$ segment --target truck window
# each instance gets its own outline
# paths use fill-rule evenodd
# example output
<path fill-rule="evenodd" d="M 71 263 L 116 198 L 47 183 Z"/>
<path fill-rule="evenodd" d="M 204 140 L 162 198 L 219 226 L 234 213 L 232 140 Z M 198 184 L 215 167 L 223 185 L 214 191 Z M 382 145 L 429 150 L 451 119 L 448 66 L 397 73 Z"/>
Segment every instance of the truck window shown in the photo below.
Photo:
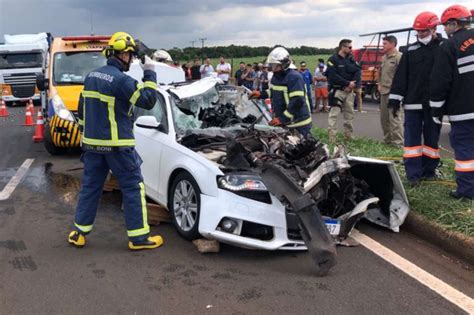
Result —
<path fill-rule="evenodd" d="M 15 68 L 25 68 L 42 67 L 42 55 L 40 52 L 36 53 L 17 53 L 11 52 L 13 53 L 0 53 L 0 69 Z"/>
<path fill-rule="evenodd" d="M 95 51 L 85 51 L 81 52 L 77 52 L 57 53 L 54 55 L 53 72 L 54 85 L 69 85 L 74 84 L 83 85 L 86 76 L 90 72 L 102 66 L 106 65 L 106 59 L 101 52 Z"/>

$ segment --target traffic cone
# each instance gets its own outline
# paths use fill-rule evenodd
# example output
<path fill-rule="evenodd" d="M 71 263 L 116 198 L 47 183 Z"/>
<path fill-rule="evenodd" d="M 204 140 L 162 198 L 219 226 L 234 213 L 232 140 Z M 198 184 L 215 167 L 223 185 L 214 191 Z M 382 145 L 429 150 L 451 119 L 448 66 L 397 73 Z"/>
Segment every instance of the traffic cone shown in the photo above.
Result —
<path fill-rule="evenodd" d="M 30 97 L 28 106 L 32 116 L 33 118 L 34 112 L 34 105 L 32 100 Z"/>
<path fill-rule="evenodd" d="M 9 115 L 8 111 L 7 110 L 6 105 L 3 99 L 1 102 L 0 115 L 0 117 L 8 117 Z"/>
<path fill-rule="evenodd" d="M 272 109 L 271 100 L 272 99 L 269 98 L 265 99 L 265 103 L 270 113 L 272 113 Z"/>
<path fill-rule="evenodd" d="M 44 141 L 44 122 L 41 107 L 38 111 L 36 124 L 35 133 L 33 137 L 33 141 L 36 142 L 40 142 Z"/>
<path fill-rule="evenodd" d="M 35 125 L 33 121 L 31 110 L 31 109 L 28 103 L 26 104 L 25 113 L 25 121 L 23 125 L 24 126 L 33 126 Z"/>

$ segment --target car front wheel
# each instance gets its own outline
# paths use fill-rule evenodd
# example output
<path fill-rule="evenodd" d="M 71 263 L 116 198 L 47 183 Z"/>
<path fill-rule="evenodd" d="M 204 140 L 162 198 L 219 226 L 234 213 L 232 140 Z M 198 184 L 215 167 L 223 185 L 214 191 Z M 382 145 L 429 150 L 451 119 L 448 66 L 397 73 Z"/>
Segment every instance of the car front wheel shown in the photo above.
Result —
<path fill-rule="evenodd" d="M 200 189 L 193 177 L 189 173 L 183 172 L 178 174 L 174 180 L 170 190 L 169 203 L 168 207 L 170 211 L 173 223 L 180 234 L 185 238 L 189 240 L 200 238 L 200 235 L 198 230 L 200 214 Z"/>

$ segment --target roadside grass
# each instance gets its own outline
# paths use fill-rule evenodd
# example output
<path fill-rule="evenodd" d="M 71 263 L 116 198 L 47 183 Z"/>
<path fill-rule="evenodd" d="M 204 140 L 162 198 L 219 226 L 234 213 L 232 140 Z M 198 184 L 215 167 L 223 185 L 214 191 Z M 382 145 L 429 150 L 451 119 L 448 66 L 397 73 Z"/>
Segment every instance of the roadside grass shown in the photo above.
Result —
<path fill-rule="evenodd" d="M 474 202 L 466 200 L 457 200 L 449 196 L 449 192 L 456 188 L 454 169 L 454 161 L 451 159 L 442 159 L 442 165 L 438 168 L 442 175 L 442 179 L 429 181 L 422 181 L 420 186 L 415 187 L 411 187 L 406 179 L 402 156 L 403 152 L 402 150 L 365 137 L 357 137 L 349 141 L 345 141 L 341 133 L 337 134 L 337 143 L 344 144 L 348 153 L 353 156 L 359 156 L 377 158 L 388 160 L 393 160 L 401 178 L 410 203 L 411 210 L 421 215 L 427 219 L 440 225 L 447 230 L 458 232 L 470 237 L 474 237 Z M 314 128 L 312 133 L 323 142 L 328 143 L 327 129 Z M 330 146 L 331 153 L 335 145 Z"/>
<path fill-rule="evenodd" d="M 326 62 L 330 55 L 295 55 L 291 57 L 298 68 L 301 61 L 305 61 L 309 70 L 313 75 L 319 58 L 323 58 Z M 232 64 L 231 65 L 233 74 L 238 68 L 241 61 L 252 64 L 255 62 L 258 63 L 264 63 L 267 57 L 268 56 L 260 56 L 256 57 L 234 57 L 226 61 Z M 218 62 L 218 60 L 213 60 L 213 64 Z"/>

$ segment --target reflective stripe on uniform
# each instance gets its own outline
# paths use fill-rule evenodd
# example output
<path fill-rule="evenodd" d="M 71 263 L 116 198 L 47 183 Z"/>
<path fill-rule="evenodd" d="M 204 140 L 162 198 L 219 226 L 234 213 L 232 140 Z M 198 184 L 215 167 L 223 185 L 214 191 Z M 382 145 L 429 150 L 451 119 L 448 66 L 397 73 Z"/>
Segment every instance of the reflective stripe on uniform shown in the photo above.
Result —
<path fill-rule="evenodd" d="M 421 110 L 422 108 L 422 104 L 404 104 L 404 109 L 409 110 Z"/>
<path fill-rule="evenodd" d="M 139 83 L 141 84 L 137 84 L 137 88 L 134 92 L 130 98 L 129 102 L 134 106 L 140 95 L 141 89 L 145 88 L 143 83 Z"/>
<path fill-rule="evenodd" d="M 433 159 L 439 159 L 440 157 L 439 149 L 437 149 L 424 145 L 422 151 L 423 155 L 427 156 Z"/>
<path fill-rule="evenodd" d="M 445 100 L 441 101 L 430 101 L 430 107 L 435 108 L 440 108 L 445 104 Z"/>
<path fill-rule="evenodd" d="M 287 127 L 292 128 L 298 127 L 305 126 L 312 123 L 312 118 L 310 117 L 302 121 L 300 121 L 296 123 L 288 124 Z"/>
<path fill-rule="evenodd" d="M 129 102 L 133 105 L 134 107 L 137 101 L 140 96 L 140 93 L 143 88 L 151 88 L 155 90 L 157 89 L 157 83 L 150 81 L 146 81 L 146 82 L 138 84 L 136 89 L 130 98 Z"/>
<path fill-rule="evenodd" d="M 403 96 L 395 94 L 389 94 L 389 99 L 393 99 L 401 101 L 403 100 Z"/>
<path fill-rule="evenodd" d="M 455 160 L 455 171 L 462 172 L 474 172 L 474 160 L 460 161 L 462 160 Z"/>
<path fill-rule="evenodd" d="M 145 187 L 142 181 L 139 183 L 140 191 L 140 196 L 142 215 L 143 228 L 132 230 L 127 230 L 127 233 L 128 237 L 135 237 L 144 235 L 149 233 L 150 231 L 147 218 L 147 212 L 145 194 Z"/>
<path fill-rule="evenodd" d="M 403 157 L 406 158 L 410 158 L 421 157 L 423 153 L 423 147 L 421 146 L 415 146 L 411 147 L 404 147 L 404 152 Z"/>
<path fill-rule="evenodd" d="M 294 114 L 293 116 L 288 110 L 286 110 L 283 112 L 284 116 L 285 116 L 290 119 L 292 120 L 294 118 Z"/>
<path fill-rule="evenodd" d="M 103 102 L 107 103 L 108 111 L 108 117 L 110 125 L 111 139 L 112 141 L 117 140 L 118 140 L 118 134 L 117 123 L 115 119 L 115 97 L 103 94 L 96 91 L 89 91 L 83 90 L 82 94 L 84 98 L 94 98 L 98 99 Z M 84 121 L 86 116 L 84 114 Z"/>
<path fill-rule="evenodd" d="M 92 230 L 93 225 L 80 225 L 76 223 L 74 223 L 74 226 L 80 230 L 81 232 L 88 233 Z"/>
<path fill-rule="evenodd" d="M 469 65 L 461 67 L 458 67 L 458 70 L 460 74 L 462 74 L 468 72 L 474 71 L 474 63 L 473 65 Z"/>
<path fill-rule="evenodd" d="M 305 92 L 303 91 L 293 91 L 289 93 L 289 96 L 290 98 L 298 96 L 303 96 L 303 97 L 305 96 Z"/>
<path fill-rule="evenodd" d="M 84 126 L 84 121 L 82 119 L 78 119 L 78 124 L 82 126 L 83 124 Z"/>
<path fill-rule="evenodd" d="M 94 139 L 88 138 L 83 136 L 83 143 L 91 145 L 102 146 L 135 146 L 135 139 L 126 139 L 108 140 Z"/>
<path fill-rule="evenodd" d="M 474 113 L 466 113 L 468 114 L 451 115 L 448 116 L 449 120 L 452 121 L 461 121 L 474 119 Z"/>
<path fill-rule="evenodd" d="M 102 146 L 135 146 L 135 139 L 118 139 L 118 130 L 117 123 L 115 117 L 115 97 L 107 95 L 94 91 L 88 91 L 84 90 L 82 94 L 85 103 L 87 98 L 93 98 L 98 99 L 103 102 L 107 103 L 108 115 L 110 126 L 111 139 L 95 139 L 86 137 L 84 133 L 83 139 L 83 143 L 91 145 Z M 87 123 L 85 120 L 86 114 L 86 107 L 84 104 L 84 119 L 83 124 Z"/>
<path fill-rule="evenodd" d="M 273 90 L 283 92 L 284 97 L 286 105 L 290 104 L 289 103 L 288 88 L 287 86 L 273 85 L 272 88 Z"/>
<path fill-rule="evenodd" d="M 474 62 L 474 55 L 470 55 L 472 56 L 468 56 L 460 58 L 457 61 L 457 65 L 460 65 L 471 62 Z"/>

